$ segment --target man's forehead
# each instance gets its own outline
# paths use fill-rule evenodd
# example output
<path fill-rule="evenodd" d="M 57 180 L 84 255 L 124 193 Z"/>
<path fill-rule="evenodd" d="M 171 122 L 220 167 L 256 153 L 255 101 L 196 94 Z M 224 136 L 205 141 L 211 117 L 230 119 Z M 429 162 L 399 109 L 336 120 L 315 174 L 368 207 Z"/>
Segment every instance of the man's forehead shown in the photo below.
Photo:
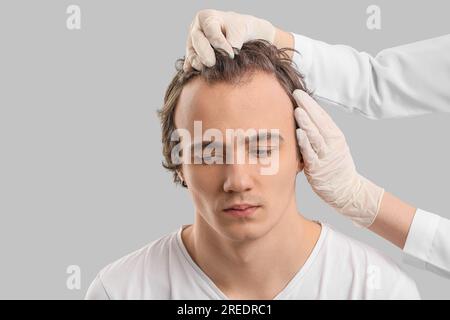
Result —
<path fill-rule="evenodd" d="M 233 128 L 252 128 L 261 129 L 276 128 L 281 129 L 286 126 L 286 121 L 293 121 L 293 109 L 291 100 L 275 76 L 261 72 L 256 72 L 242 83 L 236 84 L 231 84 L 223 82 L 208 84 L 201 78 L 194 79 L 184 87 L 178 102 L 175 120 L 177 127 L 192 128 L 194 121 L 202 121 L 205 128 L 216 128 L 220 129 Z"/>

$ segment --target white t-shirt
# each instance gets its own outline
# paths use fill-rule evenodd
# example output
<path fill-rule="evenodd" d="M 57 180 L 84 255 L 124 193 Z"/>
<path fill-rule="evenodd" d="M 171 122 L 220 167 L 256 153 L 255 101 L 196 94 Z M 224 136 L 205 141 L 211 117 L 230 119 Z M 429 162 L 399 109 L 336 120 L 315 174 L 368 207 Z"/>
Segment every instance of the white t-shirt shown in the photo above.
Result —
<path fill-rule="evenodd" d="M 312 252 L 304 264 L 283 290 L 273 299 L 420 299 L 416 284 L 391 260 L 377 251 L 334 230 L 328 224 L 322 223 L 322 231 Z M 150 243 L 142 248 L 106 266 L 99 272 L 87 291 L 85 299 L 187 299 L 191 300 L 202 299 L 229 299 L 200 268 L 191 258 L 181 238 L 181 230 L 189 225 L 182 225 L 179 229 Z"/>

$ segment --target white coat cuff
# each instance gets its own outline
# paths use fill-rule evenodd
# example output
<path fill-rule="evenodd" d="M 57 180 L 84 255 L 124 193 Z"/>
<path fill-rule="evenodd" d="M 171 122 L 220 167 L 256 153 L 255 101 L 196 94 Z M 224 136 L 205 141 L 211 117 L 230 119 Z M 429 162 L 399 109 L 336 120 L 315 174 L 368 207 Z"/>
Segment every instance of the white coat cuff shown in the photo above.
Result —
<path fill-rule="evenodd" d="M 412 224 L 409 231 L 403 251 L 408 254 L 413 256 L 423 261 L 429 261 L 435 235 L 441 218 L 440 216 L 423 210 L 418 208 L 416 211 Z"/>

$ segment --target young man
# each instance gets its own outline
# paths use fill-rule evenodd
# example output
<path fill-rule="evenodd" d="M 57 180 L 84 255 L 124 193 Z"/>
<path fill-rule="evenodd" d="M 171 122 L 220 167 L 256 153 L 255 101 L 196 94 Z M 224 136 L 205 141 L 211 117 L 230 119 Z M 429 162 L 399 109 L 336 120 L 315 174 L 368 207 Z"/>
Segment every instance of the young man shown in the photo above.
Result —
<path fill-rule="evenodd" d="M 291 93 L 296 89 L 305 89 L 300 76 L 292 65 L 287 53 L 264 41 L 252 41 L 245 44 L 233 60 L 217 50 L 215 67 L 184 72 L 180 66 L 166 93 L 164 106 L 160 112 L 163 135 L 164 166 L 173 173 L 175 182 L 180 183 L 190 192 L 195 206 L 195 221 L 110 264 L 100 271 L 88 290 L 86 299 L 418 299 L 419 295 L 415 283 L 391 261 L 376 251 L 333 230 L 329 225 L 304 218 L 297 208 L 295 178 L 304 168 L 304 162 L 298 149 L 294 111 L 296 99 Z M 181 162 L 174 155 L 179 141 L 175 132 L 182 132 Z M 234 157 L 242 146 L 246 161 L 237 161 Z M 234 135 L 228 133 L 248 132 L 243 141 Z M 199 129 L 201 123 L 200 140 L 196 139 Z"/>

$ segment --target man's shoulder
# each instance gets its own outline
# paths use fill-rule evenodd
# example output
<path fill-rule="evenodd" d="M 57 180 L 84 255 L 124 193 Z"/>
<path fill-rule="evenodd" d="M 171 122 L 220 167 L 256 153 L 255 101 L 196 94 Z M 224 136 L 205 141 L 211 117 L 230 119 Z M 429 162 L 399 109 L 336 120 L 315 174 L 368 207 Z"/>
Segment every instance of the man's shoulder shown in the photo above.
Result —
<path fill-rule="evenodd" d="M 99 272 L 102 277 L 106 276 L 108 274 L 118 272 L 126 272 L 143 267 L 152 267 L 156 263 L 165 261 L 168 253 L 175 239 L 176 233 L 172 232 L 152 241 L 140 248 L 110 263 Z"/>
<path fill-rule="evenodd" d="M 104 290 L 108 297 L 113 299 L 117 298 L 124 299 L 135 298 L 121 296 L 127 292 L 132 292 L 144 295 L 148 294 L 146 284 L 152 283 L 152 289 L 157 289 L 159 285 L 162 291 L 165 286 L 163 280 L 167 271 L 171 253 L 177 237 L 177 231 L 173 231 L 120 258 L 108 264 L 99 271 L 91 286 L 97 283 L 96 286 Z"/>
<path fill-rule="evenodd" d="M 362 242 L 344 234 L 333 227 L 326 224 L 324 225 L 327 230 L 327 235 L 325 243 L 326 245 L 326 255 L 331 256 L 339 260 L 338 263 L 352 264 L 354 268 L 362 268 L 364 271 L 372 266 L 382 268 L 388 271 L 395 272 L 399 272 L 401 271 L 399 267 L 390 257 L 374 248 Z"/>
<path fill-rule="evenodd" d="M 351 255 L 359 258 L 358 261 L 363 261 L 367 262 L 370 260 L 384 260 L 387 262 L 393 262 L 390 258 L 381 252 L 367 244 L 353 238 L 337 230 L 332 226 L 328 224 L 321 224 L 327 232 L 326 238 L 326 242 L 327 252 L 332 253 L 338 253 L 341 257 L 344 253 L 346 256 Z"/>
<path fill-rule="evenodd" d="M 384 294 L 389 291 L 389 297 L 403 299 L 414 298 L 420 298 L 415 282 L 410 278 L 392 258 L 376 249 L 362 242 L 352 238 L 336 230 L 332 227 L 325 224 L 327 231 L 324 254 L 329 261 L 333 261 L 334 267 L 338 273 L 342 273 L 351 271 L 353 279 L 360 279 L 361 284 L 368 289 L 373 289 L 375 294 L 377 289 Z"/>

